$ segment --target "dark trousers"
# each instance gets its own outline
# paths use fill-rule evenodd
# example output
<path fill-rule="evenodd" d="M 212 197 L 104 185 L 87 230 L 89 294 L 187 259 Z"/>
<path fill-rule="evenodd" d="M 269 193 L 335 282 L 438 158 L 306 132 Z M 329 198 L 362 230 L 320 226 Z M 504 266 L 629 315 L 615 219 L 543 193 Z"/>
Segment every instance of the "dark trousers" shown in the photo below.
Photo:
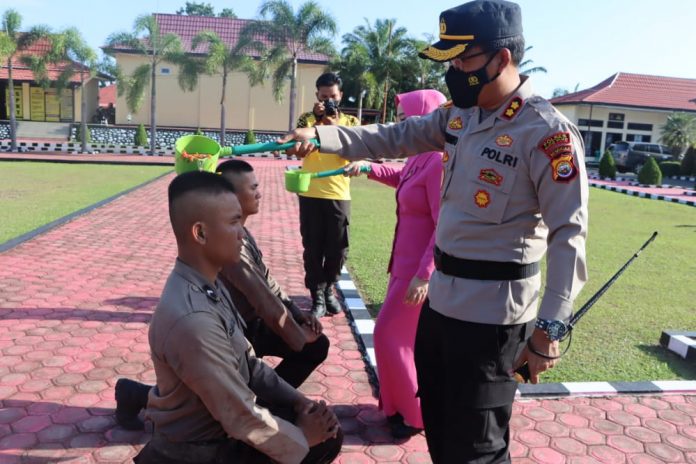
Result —
<path fill-rule="evenodd" d="M 517 384 L 511 376 L 513 362 L 521 352 L 530 326 L 526 324 L 510 325 L 495 325 L 467 322 L 443 316 L 432 309 L 426 299 L 422 309 L 417 330 L 415 346 L 415 360 L 425 432 L 430 454 L 434 464 L 455 464 L 472 463 L 476 464 L 509 463 L 509 423 Z"/>
<path fill-rule="evenodd" d="M 152 439 L 133 460 L 135 464 L 273 464 L 277 462 L 254 448 L 240 441 L 224 439 L 213 443 L 172 443 L 160 436 L 155 435 Z M 325 441 L 310 448 L 309 452 L 300 464 L 330 464 L 340 452 L 343 440 L 343 432 L 339 429 L 336 437 Z M 289 413 L 285 409 L 280 411 L 271 410 L 274 415 L 282 417 L 291 422 L 295 421 L 294 413 Z"/>
<path fill-rule="evenodd" d="M 312 290 L 332 284 L 337 281 L 347 256 L 349 241 L 348 229 L 350 217 L 350 200 L 331 200 L 305 197 L 299 196 L 300 216 L 300 229 L 304 251 L 303 256 L 305 272 L 305 284 L 308 289 Z"/>
<path fill-rule="evenodd" d="M 306 343 L 301 351 L 297 352 L 290 349 L 284 341 L 261 321 L 256 324 L 252 324 L 249 328 L 246 335 L 253 347 L 257 357 L 261 357 L 269 355 L 283 358 L 274 371 L 288 383 L 295 388 L 299 387 L 315 369 L 320 364 L 326 359 L 330 343 L 327 337 L 323 334 L 312 343 Z"/>

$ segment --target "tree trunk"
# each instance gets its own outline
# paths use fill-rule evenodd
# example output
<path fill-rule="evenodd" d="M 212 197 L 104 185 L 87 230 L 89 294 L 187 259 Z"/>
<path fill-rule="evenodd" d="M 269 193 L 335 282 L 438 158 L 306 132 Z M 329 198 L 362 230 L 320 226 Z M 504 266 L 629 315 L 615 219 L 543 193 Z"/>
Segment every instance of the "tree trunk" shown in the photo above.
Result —
<path fill-rule="evenodd" d="M 87 106 L 85 97 L 84 78 L 84 72 L 82 71 L 80 72 L 81 84 L 80 88 L 81 90 L 81 152 L 86 154 L 87 150 L 87 129 L 86 112 Z"/>
<path fill-rule="evenodd" d="M 384 96 L 383 101 L 382 116 L 381 121 L 383 125 L 386 121 L 386 113 L 388 96 L 389 84 L 389 76 L 387 75 L 384 85 Z"/>
<path fill-rule="evenodd" d="M 359 93 L 358 102 L 358 106 L 357 117 L 361 125 L 362 123 L 362 117 L 363 101 L 365 90 L 361 88 Z"/>
<path fill-rule="evenodd" d="M 295 117 L 296 97 L 296 93 L 297 61 L 297 57 L 293 55 L 293 59 L 291 75 L 290 92 L 289 117 L 289 121 L 288 130 L 291 131 L 295 129 Z"/>
<path fill-rule="evenodd" d="M 155 151 L 156 139 L 156 66 L 157 62 L 153 60 L 152 64 L 151 77 L 151 98 L 150 121 L 151 128 L 150 131 L 150 153 L 153 157 L 156 153 Z"/>
<path fill-rule="evenodd" d="M 17 134 L 16 105 L 13 78 L 12 58 L 10 57 L 8 60 L 8 81 L 9 85 L 10 111 L 10 127 L 11 149 L 12 153 L 17 151 Z"/>
<path fill-rule="evenodd" d="M 227 69 L 223 69 L 222 92 L 220 104 L 220 113 L 221 120 L 220 127 L 220 145 L 225 147 L 226 117 L 226 85 L 228 77 L 228 73 Z"/>

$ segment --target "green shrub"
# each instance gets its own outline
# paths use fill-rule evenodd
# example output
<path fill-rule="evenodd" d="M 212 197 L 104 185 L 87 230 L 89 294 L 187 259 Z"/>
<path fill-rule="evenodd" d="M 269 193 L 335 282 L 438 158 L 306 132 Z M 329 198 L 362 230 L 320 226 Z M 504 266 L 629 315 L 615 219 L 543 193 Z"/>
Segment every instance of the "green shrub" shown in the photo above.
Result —
<path fill-rule="evenodd" d="M 657 163 L 654 158 L 648 157 L 644 165 L 638 174 L 638 179 L 639 183 L 647 185 L 661 185 L 662 181 L 662 174 Z"/>
<path fill-rule="evenodd" d="M 681 162 L 680 171 L 681 175 L 689 176 L 696 175 L 696 147 L 692 146 L 687 151 L 684 157 Z"/>
<path fill-rule="evenodd" d="M 75 138 L 76 142 L 81 142 L 82 140 L 81 130 L 82 124 L 78 125 L 77 124 Z M 91 143 L 91 132 L 88 125 L 87 127 L 86 125 L 86 132 L 85 130 L 86 136 L 86 143 Z"/>
<path fill-rule="evenodd" d="M 659 163 L 659 167 L 663 177 L 668 177 L 675 176 L 679 175 L 681 167 L 681 163 L 678 161 L 665 161 Z"/>
<path fill-rule="evenodd" d="M 198 128 L 197 128 L 194 134 L 195 135 L 200 135 L 200 136 L 204 135 L 200 127 Z"/>
<path fill-rule="evenodd" d="M 257 140 L 255 134 L 250 128 L 246 133 L 245 135 L 244 144 L 253 144 L 257 143 Z"/>
<path fill-rule="evenodd" d="M 600 161 L 599 166 L 599 173 L 600 177 L 605 178 L 615 179 L 617 170 L 615 162 L 609 150 L 607 150 L 603 155 Z"/>
<path fill-rule="evenodd" d="M 135 134 L 134 140 L 134 144 L 137 146 L 147 146 L 148 144 L 147 133 L 143 123 L 141 123 L 138 127 Z"/>

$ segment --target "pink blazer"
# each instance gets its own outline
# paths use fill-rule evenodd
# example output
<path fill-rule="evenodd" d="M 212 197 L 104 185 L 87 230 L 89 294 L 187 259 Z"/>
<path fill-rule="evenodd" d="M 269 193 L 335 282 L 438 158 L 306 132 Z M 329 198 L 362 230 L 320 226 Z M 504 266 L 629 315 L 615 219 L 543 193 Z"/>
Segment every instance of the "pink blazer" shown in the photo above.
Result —
<path fill-rule="evenodd" d="M 386 185 L 396 188 L 397 212 L 397 220 L 391 255 L 388 270 L 393 276 L 410 280 L 414 275 L 424 280 L 429 280 L 434 268 L 433 251 L 435 240 L 435 230 L 439 212 L 442 171 L 441 152 L 426 152 L 409 158 L 405 166 L 401 169 L 379 164 L 372 164 L 372 170 L 368 177 Z"/>

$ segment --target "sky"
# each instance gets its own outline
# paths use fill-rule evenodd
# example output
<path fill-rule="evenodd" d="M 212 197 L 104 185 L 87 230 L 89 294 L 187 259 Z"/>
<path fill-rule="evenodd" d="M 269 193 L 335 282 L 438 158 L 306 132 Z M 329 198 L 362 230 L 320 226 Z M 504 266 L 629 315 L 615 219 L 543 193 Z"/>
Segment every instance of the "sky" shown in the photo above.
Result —
<path fill-rule="evenodd" d="M 533 47 L 525 58 L 547 69 L 547 74 L 533 74 L 533 86 L 539 94 L 548 98 L 555 88 L 582 89 L 590 87 L 618 72 L 626 72 L 696 79 L 696 0 L 517 0 L 521 6 L 526 43 Z M 23 17 L 23 29 L 43 23 L 55 30 L 73 26 L 80 29 L 85 39 L 95 48 L 103 45 L 110 33 L 131 30 L 135 17 L 148 13 L 173 13 L 185 4 L 185 0 L 0 0 L 0 12 L 14 7 Z M 357 26 L 376 19 L 396 19 L 397 25 L 405 27 L 413 37 L 423 38 L 424 34 L 437 35 L 439 12 L 460 4 L 455 0 L 336 0 L 315 0 L 336 19 L 339 29 L 335 42 L 340 50 L 342 35 L 350 32 Z M 257 18 L 261 0 L 207 0 L 218 12 L 223 8 L 232 8 L 239 18 Z M 306 0 L 289 0 L 296 8 Z"/>

